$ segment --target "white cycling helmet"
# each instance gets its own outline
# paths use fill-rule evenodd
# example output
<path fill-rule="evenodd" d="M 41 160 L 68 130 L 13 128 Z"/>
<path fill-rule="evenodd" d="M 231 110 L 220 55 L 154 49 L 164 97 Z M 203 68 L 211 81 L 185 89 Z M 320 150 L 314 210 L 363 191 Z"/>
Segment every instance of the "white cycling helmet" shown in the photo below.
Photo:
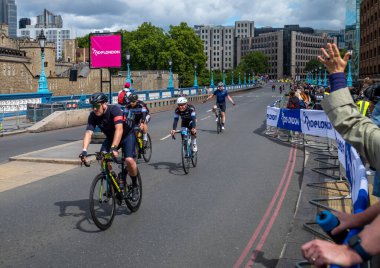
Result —
<path fill-rule="evenodd" d="M 177 105 L 186 104 L 188 102 L 186 98 L 184 97 L 179 97 L 177 100 Z"/>

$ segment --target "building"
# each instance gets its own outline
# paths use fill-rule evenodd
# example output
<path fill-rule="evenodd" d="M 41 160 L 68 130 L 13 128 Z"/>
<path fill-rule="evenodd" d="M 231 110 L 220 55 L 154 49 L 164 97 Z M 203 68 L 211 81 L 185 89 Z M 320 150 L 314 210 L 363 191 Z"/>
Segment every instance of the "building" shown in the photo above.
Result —
<path fill-rule="evenodd" d="M 345 35 L 345 48 L 353 51 L 351 68 L 353 80 L 355 81 L 359 78 L 360 44 L 360 5 L 361 0 L 345 0 L 346 2 Z M 363 1 L 362 2 L 372 3 L 375 1 Z"/>
<path fill-rule="evenodd" d="M 0 23 L 3 23 L 8 24 L 9 28 L 9 37 L 14 38 L 18 37 L 17 36 L 17 7 L 15 3 L 15 0 L 0 0 Z"/>
<path fill-rule="evenodd" d="M 267 28 L 260 34 L 252 38 L 242 38 L 241 43 L 241 55 L 243 56 L 249 53 L 256 51 L 262 52 L 269 57 L 269 67 L 268 74 L 270 79 L 279 79 L 285 77 L 289 77 L 295 79 L 305 79 L 306 75 L 305 68 L 307 63 L 312 59 L 316 59 L 319 54 L 320 56 L 320 48 L 326 46 L 327 43 L 336 43 L 336 37 L 330 37 L 326 34 L 317 35 L 313 33 L 309 34 L 311 28 L 304 28 L 292 26 L 288 27 L 278 28 L 273 32 L 272 28 Z M 298 29 L 304 29 L 306 30 L 303 32 L 294 31 Z M 254 32 L 258 32 L 256 28 Z"/>
<path fill-rule="evenodd" d="M 42 30 L 43 30 L 48 42 L 52 42 L 55 43 L 56 51 L 56 60 L 61 60 L 63 59 L 63 55 L 64 41 L 68 39 L 74 39 L 76 38 L 71 28 L 42 28 L 28 27 L 28 26 L 24 29 L 19 29 L 19 36 L 23 38 L 36 39 L 37 39 L 41 31 Z"/>
<path fill-rule="evenodd" d="M 369 77 L 379 81 L 380 77 L 380 5 L 379 1 L 363 0 L 360 5 L 360 72 L 360 80 L 364 79 L 365 77 Z"/>
<path fill-rule="evenodd" d="M 37 23 L 35 27 L 38 28 L 61 28 L 63 27 L 63 23 L 62 19 L 60 15 L 55 15 L 51 12 L 45 9 L 44 8 L 43 14 L 37 16 Z"/>
<path fill-rule="evenodd" d="M 237 64 L 237 57 L 238 53 L 236 43 L 239 38 L 244 37 L 252 37 L 254 34 L 254 21 L 236 21 L 234 26 L 213 26 L 195 25 L 194 30 L 203 42 L 204 46 L 204 52 L 208 59 L 206 68 L 209 70 L 221 70 L 221 71 L 233 69 Z"/>
<path fill-rule="evenodd" d="M 337 39 L 337 47 L 341 49 L 346 47 L 345 38 L 345 30 L 343 29 L 339 30 L 315 30 L 315 34 L 321 35 L 325 34 L 329 36 L 330 37 L 336 37 Z"/>
<path fill-rule="evenodd" d="M 31 19 L 29 18 L 21 18 L 19 21 L 19 29 L 23 29 L 26 28 L 27 25 L 31 25 Z"/>

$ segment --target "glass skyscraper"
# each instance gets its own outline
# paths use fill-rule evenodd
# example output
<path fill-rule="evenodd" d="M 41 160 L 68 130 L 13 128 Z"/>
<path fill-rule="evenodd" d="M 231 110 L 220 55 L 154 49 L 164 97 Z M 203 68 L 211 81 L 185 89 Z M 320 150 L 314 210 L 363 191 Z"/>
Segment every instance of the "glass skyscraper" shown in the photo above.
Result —
<path fill-rule="evenodd" d="M 4 23 L 8 24 L 9 28 L 9 35 L 12 39 L 17 37 L 17 7 L 15 3 L 15 0 L 0 0 L 0 23 Z"/>
<path fill-rule="evenodd" d="M 346 6 L 345 29 L 345 39 L 346 49 L 353 49 L 352 68 L 352 74 L 355 80 L 359 77 L 359 64 L 360 42 L 360 0 L 346 0 Z"/>

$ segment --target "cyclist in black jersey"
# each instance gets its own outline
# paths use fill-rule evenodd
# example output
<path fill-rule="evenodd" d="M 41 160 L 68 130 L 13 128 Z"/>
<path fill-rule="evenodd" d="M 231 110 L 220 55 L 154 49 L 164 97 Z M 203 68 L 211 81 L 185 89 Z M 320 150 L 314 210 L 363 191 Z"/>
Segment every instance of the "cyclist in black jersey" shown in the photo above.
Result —
<path fill-rule="evenodd" d="M 139 126 L 141 129 L 143 133 L 143 138 L 144 146 L 146 146 L 147 140 L 147 133 L 148 131 L 147 124 L 150 120 L 150 115 L 149 110 L 144 102 L 140 100 L 138 100 L 138 95 L 135 93 L 133 93 L 128 96 L 128 103 L 125 108 L 125 112 L 127 115 L 129 114 L 134 117 L 134 121 L 135 125 Z"/>
<path fill-rule="evenodd" d="M 196 113 L 194 105 L 188 104 L 188 100 L 184 97 L 181 97 L 177 99 L 177 103 L 178 107 L 175 109 L 173 127 L 170 134 L 173 136 L 175 133 L 179 119 L 180 116 L 181 118 L 181 127 L 187 127 L 191 132 L 191 136 L 192 150 L 197 153 L 196 134 Z"/>
<path fill-rule="evenodd" d="M 93 132 L 97 125 L 105 135 L 106 137 L 101 147 L 101 151 L 112 152 L 116 158 L 118 155 L 118 149 L 120 148 L 124 151 L 126 165 L 130 176 L 132 180 L 133 194 L 132 200 L 137 200 L 139 195 L 137 181 L 137 165 L 135 159 L 136 158 L 135 151 L 135 146 L 136 140 L 133 132 L 134 122 L 128 122 L 119 106 L 107 104 L 109 98 L 102 92 L 91 95 L 89 100 L 92 106 L 92 111 L 89 116 L 86 131 L 84 135 L 82 152 L 79 156 L 82 162 L 86 162 L 87 153 L 87 149 L 90 143 Z M 123 177 L 120 181 L 120 187 L 124 187 L 125 182 Z"/>

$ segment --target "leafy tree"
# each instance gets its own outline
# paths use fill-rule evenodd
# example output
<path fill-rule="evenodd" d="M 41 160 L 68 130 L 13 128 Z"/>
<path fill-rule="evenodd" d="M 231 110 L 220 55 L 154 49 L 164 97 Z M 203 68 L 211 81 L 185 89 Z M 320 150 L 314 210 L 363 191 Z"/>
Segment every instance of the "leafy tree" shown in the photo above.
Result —
<path fill-rule="evenodd" d="M 85 35 L 86 36 L 76 38 L 76 39 L 78 42 L 78 47 L 83 48 L 89 48 L 89 34 Z"/>
<path fill-rule="evenodd" d="M 244 73 L 250 73 L 255 72 L 255 74 L 262 73 L 266 73 L 270 64 L 268 63 L 269 59 L 270 58 L 263 53 L 259 51 L 255 51 L 248 54 L 243 57 L 240 63 L 237 67 L 237 72 L 241 71 L 242 77 L 242 82 L 244 79 Z M 247 78 L 248 80 L 248 75 Z"/>
<path fill-rule="evenodd" d="M 311 59 L 310 61 L 306 63 L 305 70 L 305 72 L 311 72 L 315 70 L 315 69 L 319 69 L 319 67 L 323 68 L 323 65 L 316 59 Z"/>

